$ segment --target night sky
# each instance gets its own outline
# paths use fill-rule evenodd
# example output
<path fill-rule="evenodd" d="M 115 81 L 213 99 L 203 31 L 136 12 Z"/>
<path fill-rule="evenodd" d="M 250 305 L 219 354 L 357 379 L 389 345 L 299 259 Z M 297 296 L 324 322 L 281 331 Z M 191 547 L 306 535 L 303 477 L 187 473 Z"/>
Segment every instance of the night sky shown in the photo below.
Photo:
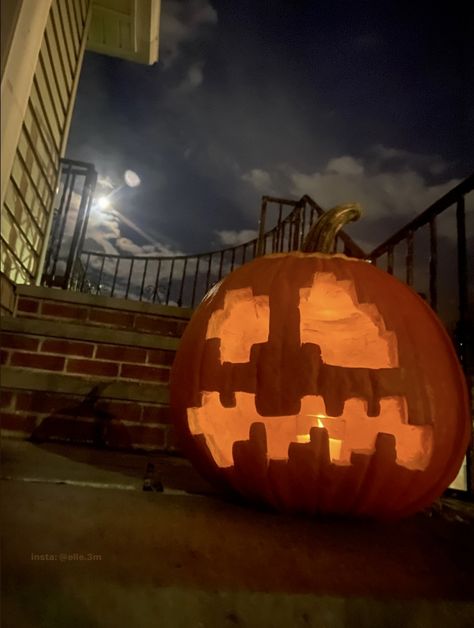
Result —
<path fill-rule="evenodd" d="M 474 170 L 473 31 L 467 12 L 468 3 L 383 2 L 319 2 L 315 0 L 162 0 L 160 61 L 153 66 L 144 66 L 86 52 L 67 153 L 68 158 L 93 162 L 99 171 L 102 191 L 119 186 L 125 169 L 136 171 L 143 182 L 137 189 L 121 189 L 113 198 L 117 214 L 92 218 L 88 245 L 111 252 L 200 252 L 251 239 L 257 226 L 261 195 L 267 194 L 296 199 L 307 193 L 326 209 L 340 202 L 360 201 L 365 217 L 347 230 L 365 250 L 370 250 Z"/>

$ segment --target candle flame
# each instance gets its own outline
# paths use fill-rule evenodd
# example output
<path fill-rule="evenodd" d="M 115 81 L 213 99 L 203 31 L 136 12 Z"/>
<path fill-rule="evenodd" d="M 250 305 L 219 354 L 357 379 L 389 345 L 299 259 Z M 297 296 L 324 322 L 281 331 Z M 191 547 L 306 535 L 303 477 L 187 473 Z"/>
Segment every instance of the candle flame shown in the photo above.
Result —
<path fill-rule="evenodd" d="M 299 443 L 309 443 L 310 441 L 310 434 L 298 434 L 296 437 L 296 442 Z"/>
<path fill-rule="evenodd" d="M 331 462 L 339 460 L 341 455 L 342 445 L 342 441 L 341 439 L 329 437 L 329 450 Z M 323 421 L 324 420 L 330 420 L 334 418 L 322 413 L 316 414 L 308 414 L 308 416 L 316 419 L 316 426 L 319 428 L 327 428 Z M 310 438 L 309 434 L 301 434 L 297 436 L 297 442 L 304 443 L 310 442 Z"/>

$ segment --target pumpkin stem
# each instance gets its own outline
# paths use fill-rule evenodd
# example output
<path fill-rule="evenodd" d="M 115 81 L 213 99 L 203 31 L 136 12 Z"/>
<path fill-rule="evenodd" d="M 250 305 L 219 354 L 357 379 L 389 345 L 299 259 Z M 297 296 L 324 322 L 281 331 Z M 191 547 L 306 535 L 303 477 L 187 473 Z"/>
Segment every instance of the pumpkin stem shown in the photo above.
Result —
<path fill-rule="evenodd" d="M 302 252 L 313 252 L 330 253 L 333 251 L 336 237 L 338 232 L 349 222 L 358 220 L 361 215 L 361 208 L 359 204 L 355 202 L 337 206 L 323 213 L 309 231 L 303 243 L 302 248 Z"/>

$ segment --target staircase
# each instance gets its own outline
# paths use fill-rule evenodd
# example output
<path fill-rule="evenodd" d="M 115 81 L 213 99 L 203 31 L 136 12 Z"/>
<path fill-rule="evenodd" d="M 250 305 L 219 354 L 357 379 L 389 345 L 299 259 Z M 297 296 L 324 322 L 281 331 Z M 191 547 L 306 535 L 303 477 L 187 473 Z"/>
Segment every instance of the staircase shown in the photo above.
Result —
<path fill-rule="evenodd" d="M 191 314 L 190 309 L 159 305 L 33 286 L 16 286 L 14 304 L 11 313 L 1 313 L 1 435 L 32 439 L 36 441 L 56 440 L 122 449 L 174 451 L 175 445 L 168 404 L 168 382 L 171 365 L 182 333 Z"/>

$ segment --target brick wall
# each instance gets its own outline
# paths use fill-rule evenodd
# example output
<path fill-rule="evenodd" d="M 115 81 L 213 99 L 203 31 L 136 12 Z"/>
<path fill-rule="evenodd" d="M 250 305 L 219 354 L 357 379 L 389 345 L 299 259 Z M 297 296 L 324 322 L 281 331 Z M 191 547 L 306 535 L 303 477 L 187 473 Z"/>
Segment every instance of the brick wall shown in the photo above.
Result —
<path fill-rule="evenodd" d="M 22 288 L 17 299 L 14 316 L 2 319 L 0 360 L 3 370 L 0 403 L 2 433 L 38 441 L 55 440 L 84 443 L 113 448 L 176 451 L 168 400 L 168 382 L 175 351 L 190 314 L 176 308 L 126 302 L 41 288 Z"/>
<path fill-rule="evenodd" d="M 174 357 L 174 352 L 170 351 L 71 340 L 16 333 L 2 332 L 1 364 L 5 366 L 22 367 L 28 369 L 97 376 L 108 378 L 168 383 L 170 370 Z"/>
<path fill-rule="evenodd" d="M 89 400 L 77 395 L 8 389 L 2 389 L 0 393 L 2 429 L 12 434 L 39 442 L 50 440 L 75 442 L 113 448 L 176 451 L 168 407 L 156 404 L 133 401 L 114 400 L 103 398 Z"/>

